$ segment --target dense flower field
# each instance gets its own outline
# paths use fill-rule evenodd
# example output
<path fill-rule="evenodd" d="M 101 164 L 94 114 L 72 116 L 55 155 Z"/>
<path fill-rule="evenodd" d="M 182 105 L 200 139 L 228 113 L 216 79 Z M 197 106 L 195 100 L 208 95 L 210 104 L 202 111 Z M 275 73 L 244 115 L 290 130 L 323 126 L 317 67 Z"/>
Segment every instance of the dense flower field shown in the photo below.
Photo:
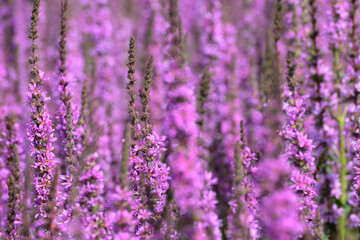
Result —
<path fill-rule="evenodd" d="M 0 0 L 0 239 L 10 240 L 21 239 L 187 239 L 191 240 L 246 239 L 288 240 L 293 239 L 360 239 L 360 9 L 359 0 L 59 0 Z"/>

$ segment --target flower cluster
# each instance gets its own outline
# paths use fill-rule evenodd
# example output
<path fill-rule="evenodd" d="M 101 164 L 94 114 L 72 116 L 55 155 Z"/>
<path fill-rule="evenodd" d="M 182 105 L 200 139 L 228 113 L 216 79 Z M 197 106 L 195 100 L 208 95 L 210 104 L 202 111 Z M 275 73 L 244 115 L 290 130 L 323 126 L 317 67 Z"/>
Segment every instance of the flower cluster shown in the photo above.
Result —
<path fill-rule="evenodd" d="M 133 194 L 130 190 L 126 188 L 122 188 L 118 186 L 115 192 L 110 196 L 112 205 L 111 206 L 112 211 L 109 214 L 109 220 L 113 223 L 112 230 L 115 238 L 118 239 L 130 240 L 131 239 L 138 239 L 133 235 L 136 223 L 135 219 L 132 212 L 134 209 L 138 208 L 137 204 L 134 200 Z"/>
<path fill-rule="evenodd" d="M 167 149 L 163 148 L 165 144 L 164 139 L 159 137 L 153 133 L 142 136 L 133 143 L 130 151 L 129 164 L 129 178 L 131 187 L 138 202 L 138 207 L 134 209 L 134 214 L 137 221 L 136 230 L 136 234 L 143 238 L 148 238 L 145 236 L 151 236 L 154 230 L 153 231 L 152 221 L 158 221 L 161 217 L 166 200 L 166 195 L 169 185 L 169 169 L 165 164 L 161 162 L 161 155 Z"/>
<path fill-rule="evenodd" d="M 104 203 L 105 201 L 102 195 L 104 192 L 104 174 L 100 167 L 98 163 L 99 157 L 97 153 L 95 153 L 88 157 L 84 170 L 82 174 L 79 179 L 80 184 L 82 186 L 79 193 L 80 196 L 79 201 L 82 211 L 81 215 L 81 219 L 86 229 L 84 232 L 86 237 L 89 239 L 105 239 L 109 231 L 104 213 Z"/>
<path fill-rule="evenodd" d="M 316 208 L 315 199 L 317 195 L 315 191 L 315 179 L 313 178 L 315 170 L 315 165 L 314 158 L 312 155 L 312 151 L 314 147 L 313 142 L 303 130 L 303 123 L 305 119 L 305 114 L 307 107 L 306 103 L 308 96 L 304 95 L 299 97 L 297 82 L 294 75 L 295 74 L 296 66 L 294 65 L 291 52 L 288 57 L 288 67 L 287 86 L 284 90 L 284 100 L 283 108 L 287 117 L 287 123 L 280 132 L 287 142 L 285 153 L 286 157 L 291 163 L 293 167 L 292 175 L 290 179 L 292 183 L 291 188 L 300 195 L 301 203 L 305 219 L 310 225 L 311 230 L 316 216 Z"/>
<path fill-rule="evenodd" d="M 53 142 L 55 141 L 51 118 L 48 112 L 45 104 L 49 99 L 46 95 L 41 86 L 34 82 L 29 84 L 30 91 L 28 93 L 31 109 L 31 121 L 27 130 L 28 136 L 31 143 L 31 155 L 34 159 L 33 168 L 36 169 L 36 174 L 34 178 L 34 184 L 37 197 L 35 201 L 39 209 L 41 216 L 46 216 L 46 205 L 50 191 L 50 188 L 54 174 L 56 163 L 54 159 L 53 148 Z M 40 81 L 42 82 L 44 78 L 44 72 L 38 72 Z"/>
<path fill-rule="evenodd" d="M 228 218 L 229 225 L 228 238 L 241 238 L 246 237 L 256 239 L 259 237 L 259 225 L 257 217 L 258 213 L 258 198 L 254 183 L 254 175 L 257 171 L 256 162 L 257 158 L 246 145 L 245 138 L 244 124 L 241 121 L 241 139 L 238 143 L 235 149 L 235 163 L 234 186 L 232 190 L 232 198 L 230 203 L 231 207 L 231 213 Z"/>

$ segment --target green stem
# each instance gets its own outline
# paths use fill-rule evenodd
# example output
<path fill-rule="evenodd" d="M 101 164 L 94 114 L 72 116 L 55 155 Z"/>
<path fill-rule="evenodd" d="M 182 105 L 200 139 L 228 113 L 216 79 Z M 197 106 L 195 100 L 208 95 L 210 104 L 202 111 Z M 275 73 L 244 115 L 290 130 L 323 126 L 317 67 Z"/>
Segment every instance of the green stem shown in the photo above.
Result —
<path fill-rule="evenodd" d="M 339 103 L 338 108 L 339 113 L 338 118 L 339 131 L 340 151 L 340 158 L 341 168 L 340 172 L 341 188 L 341 194 L 340 198 L 341 206 L 344 210 L 342 215 L 340 216 L 338 228 L 339 228 L 340 239 L 345 240 L 346 238 L 346 212 L 345 210 L 347 198 L 347 170 L 346 172 L 347 160 L 345 154 L 345 139 L 343 133 L 345 122 L 345 117 L 342 113 L 341 105 Z"/>

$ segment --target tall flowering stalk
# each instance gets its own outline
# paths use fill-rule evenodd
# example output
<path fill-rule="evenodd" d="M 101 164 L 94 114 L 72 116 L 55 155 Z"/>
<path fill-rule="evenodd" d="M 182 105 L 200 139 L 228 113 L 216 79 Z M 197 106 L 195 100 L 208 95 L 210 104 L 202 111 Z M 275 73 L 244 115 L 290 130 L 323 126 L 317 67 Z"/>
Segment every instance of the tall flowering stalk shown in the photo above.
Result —
<path fill-rule="evenodd" d="M 79 162 L 79 169 L 76 175 L 79 175 L 74 180 L 76 181 L 72 184 L 79 184 L 79 195 L 77 199 L 78 206 L 75 210 L 79 211 L 80 217 L 80 223 L 84 224 L 85 229 L 79 233 L 88 239 L 106 239 L 109 235 L 111 227 L 105 213 L 104 184 L 104 173 L 99 162 L 99 155 L 96 150 L 98 145 L 90 143 L 89 132 L 90 132 L 89 125 L 88 93 L 87 82 L 85 81 L 83 85 L 81 100 L 81 109 L 79 118 L 76 125 L 77 133 L 77 150 L 80 155 Z M 77 192 L 76 191 L 71 193 L 73 194 Z M 80 230 L 76 229 L 75 232 Z"/>
<path fill-rule="evenodd" d="M 167 161 L 171 169 L 171 183 L 174 199 L 179 209 L 179 217 L 177 226 L 182 236 L 193 239 L 205 239 L 211 236 L 218 237 L 216 224 L 217 220 L 217 215 L 204 208 L 202 199 L 204 195 L 212 194 L 212 191 L 207 191 L 209 181 L 211 182 L 212 177 L 207 176 L 202 162 L 198 158 L 196 139 L 197 132 L 196 121 L 196 111 L 194 94 L 191 88 L 191 74 L 189 69 L 184 67 L 184 60 L 181 46 L 182 36 L 180 30 L 180 19 L 178 13 L 178 2 L 174 0 L 169 1 L 169 18 L 170 24 L 167 33 L 164 50 L 168 67 L 165 81 L 167 89 L 167 112 L 165 126 L 167 134 L 168 146 Z M 206 230 L 210 228 L 211 235 Z"/>
<path fill-rule="evenodd" d="M 359 48 L 358 46 L 359 42 L 359 38 L 357 34 L 359 27 L 358 13 L 359 5 L 359 1 L 357 0 L 349 0 L 350 4 L 349 9 L 350 7 L 349 20 L 349 26 L 351 29 L 349 32 L 349 48 L 350 46 L 349 55 L 349 60 L 351 64 L 350 64 L 348 72 L 350 79 L 350 83 L 354 84 L 353 95 L 353 100 L 355 105 L 358 105 L 358 98 L 360 90 L 359 83 L 358 85 L 357 81 L 359 78 L 360 65 L 359 60 Z"/>
<path fill-rule="evenodd" d="M 214 177 L 213 166 L 208 160 L 210 156 L 210 153 L 207 148 L 206 142 L 206 138 L 208 138 L 207 131 L 207 121 L 205 121 L 207 108 L 209 103 L 210 85 L 212 81 L 212 76 L 208 69 L 206 69 L 201 79 L 200 86 L 200 90 L 197 97 L 197 107 L 198 119 L 197 124 L 199 129 L 198 134 L 198 141 L 199 149 L 198 158 L 201 163 L 204 170 L 205 177 L 204 180 L 204 187 L 202 191 L 202 197 L 201 208 L 204 212 L 204 215 L 207 216 L 207 219 L 201 219 L 204 221 L 206 228 L 205 228 L 208 235 L 212 238 L 217 239 L 221 237 L 221 233 L 224 237 L 227 229 L 227 219 L 225 219 L 221 222 L 217 214 L 218 213 L 219 203 L 217 199 L 216 193 L 213 189 L 217 187 L 219 180 Z"/>
<path fill-rule="evenodd" d="M 273 25 L 270 27 L 274 30 L 272 35 L 268 28 L 265 41 L 265 73 L 263 79 L 260 80 L 265 84 L 264 88 L 265 98 L 264 105 L 262 110 L 265 118 L 264 123 L 270 130 L 270 137 L 274 143 L 274 147 L 269 154 L 273 157 L 277 157 L 280 151 L 281 141 L 278 137 L 277 133 L 272 130 L 280 128 L 282 120 L 280 98 L 282 93 L 281 89 L 282 77 L 282 63 L 280 48 L 281 30 L 282 32 L 283 0 L 277 0 Z"/>
<path fill-rule="evenodd" d="M 332 238 L 335 233 L 333 217 L 334 201 L 334 187 L 337 180 L 333 173 L 329 173 L 329 167 L 333 168 L 334 163 L 330 157 L 329 151 L 336 138 L 334 135 L 334 123 L 326 110 L 329 104 L 328 99 L 330 98 L 329 93 L 331 92 L 329 84 L 330 75 L 328 67 L 322 57 L 325 53 L 321 35 L 323 30 L 321 25 L 323 20 L 319 8 L 321 1 L 309 0 L 309 18 L 308 47 L 307 52 L 308 68 L 301 69 L 302 75 L 308 79 L 307 83 L 309 94 L 309 98 L 313 107 L 311 109 L 311 114 L 314 119 L 313 127 L 308 129 L 311 137 L 314 141 L 315 148 L 314 153 L 316 165 L 316 177 L 319 184 L 319 212 L 325 217 L 324 221 L 324 229 Z"/>
<path fill-rule="evenodd" d="M 137 221 L 135 229 L 135 234 L 143 239 L 149 239 L 154 234 L 155 226 L 160 220 L 166 200 L 166 192 L 169 186 L 168 182 L 169 178 L 169 169 L 165 164 L 161 162 L 161 156 L 165 149 L 165 145 L 164 138 L 160 138 L 152 131 L 152 127 L 150 123 L 150 111 L 149 107 L 150 95 L 150 89 L 152 74 L 153 58 L 150 58 L 146 68 L 144 84 L 144 89 L 140 92 L 141 102 L 143 106 L 143 111 L 140 118 L 143 124 L 143 127 L 140 133 L 136 133 L 134 124 L 133 127 L 133 141 L 130 148 L 129 167 L 129 178 L 133 192 L 138 202 L 138 206 L 134 210 L 134 214 Z M 129 84 L 128 86 L 130 98 L 129 109 L 133 125 L 136 121 L 137 117 L 137 113 L 135 109 L 136 100 L 136 96 L 133 88 L 135 81 L 133 74 L 135 45 L 134 38 L 130 39 L 129 61 L 128 65 L 129 69 Z"/>
<path fill-rule="evenodd" d="M 0 182 L 1 186 L 6 186 L 7 184 L 7 180 L 11 173 L 7 167 L 7 164 L 6 155 L 2 154 L 0 156 Z M 8 188 L 4 187 L 5 188 L 1 188 L 0 195 L 0 212 L 2 216 L 5 216 L 7 212 Z M 5 116 L 1 115 L 5 114 L 0 112 L 1 116 L 0 120 L 0 140 L 2 141 L 6 141 L 5 134 Z M 5 233 L 6 219 L 1 219 L 0 222 L 0 231 Z M 5 146 L 1 146 L 0 148 L 1 152 L 5 150 Z M 3 237 L 2 232 L 0 236 Z"/>
<path fill-rule="evenodd" d="M 354 186 L 358 193 L 359 195 L 360 187 L 360 150 L 360 138 L 357 138 L 356 141 L 354 148 L 355 152 L 354 161 L 354 170 L 355 174 L 354 179 Z M 356 124 L 358 129 L 360 130 L 360 124 L 359 119 L 355 119 Z"/>
<path fill-rule="evenodd" d="M 7 224 L 6 233 L 7 238 L 11 239 L 15 239 L 19 236 L 15 228 L 16 212 L 16 204 L 17 200 L 16 197 L 15 180 L 13 176 L 14 175 L 10 175 L 7 181 L 8 193 L 8 208 L 7 219 L 6 226 Z"/>
<path fill-rule="evenodd" d="M 159 137 L 153 133 L 149 133 L 136 140 L 130 150 L 129 167 L 129 177 L 132 189 L 139 202 L 138 207 L 133 210 L 137 221 L 135 232 L 141 239 L 151 239 L 151 237 L 154 233 L 154 227 L 157 221 L 159 221 L 165 204 L 166 196 L 166 192 L 168 188 L 169 173 L 169 169 L 165 164 L 161 162 L 161 154 L 165 151 L 164 144 L 165 146 L 164 139 Z"/>
<path fill-rule="evenodd" d="M 249 145 L 255 152 L 266 153 L 274 152 L 278 144 L 274 145 L 271 130 L 268 126 L 264 124 L 269 118 L 263 110 L 264 106 L 262 100 L 263 93 L 262 84 L 265 82 L 261 80 L 264 66 L 263 53 L 267 44 L 264 44 L 266 35 L 264 33 L 271 21 L 268 12 L 269 2 L 256 0 L 249 2 L 239 2 L 242 16 L 244 16 L 243 21 L 237 21 L 236 29 L 242 29 L 242 34 L 237 40 L 239 51 L 235 56 L 239 56 L 239 61 L 236 68 L 237 76 L 241 76 L 239 90 L 242 93 L 238 96 L 245 105 L 242 111 L 249 139 Z M 252 27 L 255 25 L 257 26 L 257 31 Z M 271 85 L 267 89 L 271 90 Z M 269 140 L 271 139 L 271 145 Z"/>
<path fill-rule="evenodd" d="M 79 207 L 74 209 L 73 214 L 79 211 L 80 217 L 80 223 L 84 224 L 85 230 L 81 233 L 88 239 L 103 239 L 107 238 L 110 232 L 110 228 L 108 220 L 105 215 L 104 210 L 105 210 L 104 187 L 104 173 L 99 162 L 99 155 L 96 150 L 97 146 L 90 144 L 89 138 L 88 101 L 88 94 L 87 83 L 86 80 L 83 84 L 80 115 L 76 125 L 77 133 L 77 150 L 80 155 L 79 162 L 79 169 L 74 180 L 74 185 L 79 184 L 79 194 L 77 201 Z M 73 194 L 77 192 L 73 190 L 70 200 L 74 197 Z"/>
<path fill-rule="evenodd" d="M 287 77 L 287 85 L 284 89 L 284 99 L 283 108 L 287 118 L 287 122 L 280 132 L 280 135 L 284 137 L 287 142 L 285 152 L 287 158 L 293 167 L 292 171 L 291 180 L 292 184 L 291 187 L 299 196 L 302 210 L 304 218 L 308 224 L 308 229 L 314 229 L 316 216 L 316 211 L 317 207 L 315 203 L 316 198 L 314 174 L 315 172 L 315 163 L 312 151 L 314 147 L 313 142 L 308 136 L 304 129 L 305 111 L 306 113 L 308 95 L 299 95 L 299 89 L 297 80 L 295 76 L 296 66 L 293 59 L 293 53 L 289 52 L 287 59 L 287 66 L 288 70 Z"/>
<path fill-rule="evenodd" d="M 27 94 L 30 107 L 30 122 L 27 129 L 28 137 L 30 144 L 31 155 L 33 158 L 33 167 L 35 170 L 34 182 L 35 192 L 35 205 L 40 214 L 36 215 L 40 217 L 39 222 L 41 225 L 47 216 L 46 212 L 52 180 L 54 176 L 56 164 L 53 152 L 54 132 L 52 126 L 52 121 L 47 109 L 46 103 L 49 99 L 43 89 L 44 79 L 44 73 L 38 69 L 37 64 L 39 57 L 37 54 L 37 47 L 36 40 L 38 37 L 38 32 L 37 28 L 40 5 L 40 0 L 35 0 L 34 2 L 31 19 L 31 28 L 29 37 L 32 41 L 31 54 L 29 61 L 32 67 L 31 73 L 31 77 L 29 81 L 29 91 Z"/>
<path fill-rule="evenodd" d="M 66 169 L 61 177 L 63 181 L 64 191 L 67 195 L 62 198 L 65 200 L 65 207 L 67 212 L 64 213 L 66 217 L 70 217 L 70 211 L 71 207 L 69 204 L 72 187 L 76 171 L 77 171 L 77 162 L 78 154 L 75 143 L 76 137 L 74 133 L 75 129 L 73 117 L 74 113 L 70 101 L 72 97 L 70 82 L 66 73 L 66 53 L 67 21 L 68 1 L 64 0 L 61 3 L 61 26 L 59 48 L 59 57 L 60 61 L 59 72 L 59 86 L 58 86 L 60 98 L 60 103 L 58 115 L 58 123 L 57 127 L 59 131 L 62 145 L 65 145 L 65 149 L 61 149 L 61 155 L 65 158 L 65 162 L 61 163 L 62 167 Z"/>
<path fill-rule="evenodd" d="M 207 161 L 209 157 L 209 152 L 205 144 L 207 136 L 206 131 L 206 123 L 205 119 L 208 102 L 209 95 L 210 91 L 210 85 L 212 77 L 208 69 L 206 69 L 202 77 L 200 84 L 200 89 L 197 98 L 197 102 L 196 106 L 198 115 L 197 126 L 198 124 L 198 148 L 199 146 L 198 155 L 198 160 L 202 165 L 203 170 L 204 168 L 204 186 L 202 190 L 200 207 L 201 211 L 203 211 L 202 215 L 207 218 L 200 219 L 203 223 L 206 234 L 212 239 L 219 239 L 221 236 L 221 232 L 220 231 L 222 226 L 223 233 L 222 234 L 225 235 L 225 229 L 227 229 L 227 224 L 225 220 L 221 226 L 221 222 L 217 214 L 217 210 L 218 202 L 216 194 L 213 190 L 218 180 L 213 176 L 212 167 L 209 161 Z"/>
<path fill-rule="evenodd" d="M 231 207 L 231 212 L 228 218 L 229 225 L 228 238 L 231 239 L 257 239 L 259 236 L 259 224 L 257 219 L 258 205 L 258 201 L 254 187 L 254 177 L 253 175 L 256 171 L 255 160 L 257 160 L 254 153 L 252 153 L 246 144 L 244 124 L 242 120 L 240 124 L 241 136 L 241 140 L 237 142 L 235 149 L 235 162 L 234 185 L 232 190 Z"/>
<path fill-rule="evenodd" d="M 351 29 L 349 32 L 349 44 L 350 48 L 348 56 L 350 62 L 350 66 L 348 68 L 348 74 L 350 78 L 350 82 L 354 84 L 353 102 L 357 110 L 359 103 L 359 92 L 358 83 L 360 67 L 359 63 L 359 49 L 358 45 L 359 39 L 356 33 L 359 28 L 359 21 L 358 17 L 359 1 L 357 0 L 350 0 L 350 11 L 349 15 L 350 21 L 349 26 L 350 24 Z M 359 188 L 360 170 L 359 166 L 360 162 L 360 142 L 358 132 L 359 134 L 360 126 L 358 119 L 358 116 L 355 112 L 355 116 L 353 116 L 352 121 L 356 127 L 351 129 L 354 137 L 352 144 L 354 151 L 353 163 L 354 183 L 352 189 L 351 187 L 352 193 L 350 195 L 359 197 L 360 193 Z M 360 220 L 358 217 L 359 205 L 359 201 L 354 201 L 350 204 L 354 206 L 354 212 L 350 216 L 351 222 L 351 226 L 359 226 Z"/>
<path fill-rule="evenodd" d="M 6 145 L 5 151 L 3 152 L 7 159 L 7 167 L 10 171 L 10 175 L 7 180 L 8 190 L 8 210 L 7 229 L 6 231 L 7 237 L 15 239 L 20 237 L 21 219 L 21 207 L 20 203 L 21 199 L 22 177 L 21 178 L 20 159 L 21 149 L 19 149 L 20 144 L 18 133 L 18 127 L 17 118 L 15 114 L 9 114 L 5 119 L 6 123 L 5 140 L 2 144 Z"/>
<path fill-rule="evenodd" d="M 99 134 L 98 147 L 99 160 L 105 164 L 101 164 L 105 174 L 105 180 L 110 183 L 105 186 L 105 193 L 115 188 L 116 183 L 112 181 L 118 179 L 118 173 L 115 169 L 118 160 L 116 150 L 116 144 L 120 144 L 119 139 L 115 136 L 123 134 L 121 133 L 122 126 L 116 126 L 114 104 L 116 102 L 115 85 L 115 79 L 114 75 L 115 71 L 114 51 L 111 50 L 114 45 L 113 39 L 113 22 L 111 18 L 111 9 L 109 0 L 99 0 L 93 1 L 86 0 L 81 2 L 84 12 L 83 18 L 86 22 L 82 29 L 86 37 L 85 43 L 87 46 L 86 52 L 88 65 L 87 74 L 90 79 L 89 84 L 90 124 L 89 125 L 93 132 Z"/>
<path fill-rule="evenodd" d="M 321 49 L 319 46 L 319 33 L 318 20 L 319 16 L 316 0 L 309 0 L 309 10 L 311 30 L 309 34 L 311 45 L 309 49 L 309 60 L 310 80 L 311 78 L 310 86 L 312 90 L 311 94 L 311 98 L 315 105 L 315 111 L 313 111 L 316 123 L 316 129 L 321 130 L 323 126 L 324 118 L 324 99 L 321 93 L 321 91 L 324 86 L 323 84 L 325 80 L 324 75 L 321 70 Z M 322 138 L 320 143 L 321 145 L 326 144 Z"/>
<path fill-rule="evenodd" d="M 209 72 L 213 75 L 210 84 L 210 91 L 208 103 L 206 107 L 205 117 L 206 123 L 202 133 L 204 141 L 204 146 L 209 153 L 204 159 L 208 161 L 209 169 L 214 172 L 214 176 L 219 180 L 214 185 L 215 194 L 218 201 L 218 214 L 224 223 L 222 227 L 223 235 L 225 235 L 227 224 L 227 215 L 229 211 L 229 202 L 232 179 L 230 172 L 233 172 L 233 148 L 236 141 L 236 133 L 230 126 L 238 122 L 239 114 L 238 107 L 232 101 L 236 102 L 236 93 L 237 83 L 232 75 L 234 71 L 233 65 L 235 61 L 236 47 L 232 41 L 231 26 L 223 24 L 222 7 L 221 1 L 213 0 L 204 3 L 203 22 L 204 33 L 201 36 L 200 42 L 203 57 L 202 61 L 202 65 L 209 67 Z"/>
<path fill-rule="evenodd" d="M 131 125 L 127 124 L 125 131 L 125 137 L 123 146 L 122 150 L 122 154 L 120 178 L 120 186 L 117 186 L 114 192 L 110 195 L 111 201 L 111 208 L 114 210 L 109 213 L 109 218 L 112 224 L 112 230 L 116 238 L 127 240 L 134 239 L 138 239 L 134 234 L 137 222 L 133 215 L 133 210 L 138 208 L 137 203 L 134 199 L 134 195 L 129 186 L 128 176 L 129 164 L 129 157 L 131 137 Z"/>
<path fill-rule="evenodd" d="M 354 178 L 355 182 L 357 177 L 358 172 L 356 168 L 359 166 L 358 151 L 358 132 L 359 130 L 356 123 L 358 122 L 359 96 L 359 85 L 358 81 L 360 76 L 359 73 L 360 69 L 359 46 L 359 38 L 357 34 L 359 27 L 359 19 L 358 15 L 359 5 L 359 0 L 349 0 L 348 3 L 349 12 L 348 15 L 348 26 L 351 30 L 348 30 L 347 45 L 347 54 L 346 59 L 347 67 L 346 72 L 347 74 L 345 82 L 349 83 L 348 89 L 350 93 L 350 98 L 351 102 L 349 104 L 350 114 L 350 123 L 348 127 L 351 133 L 351 145 L 354 150 L 352 157 L 352 160 L 349 156 L 349 161 L 352 162 L 352 166 L 353 170 L 351 173 Z M 355 196 L 359 196 L 357 191 L 358 187 L 353 185 L 354 184 L 349 184 L 349 191 L 350 189 L 349 197 L 350 201 L 348 201 L 350 206 L 354 207 L 352 212 L 349 215 L 350 223 L 350 227 L 358 226 L 359 222 L 359 207 L 357 202 L 351 200 Z"/>
<path fill-rule="evenodd" d="M 280 99 L 281 91 L 277 85 L 282 78 L 276 75 L 281 74 L 281 69 L 275 69 L 281 65 L 274 64 L 279 53 L 275 52 L 273 53 L 274 44 L 272 40 L 272 36 L 268 30 L 266 35 L 265 44 L 265 52 L 264 73 L 260 80 L 260 88 L 262 93 L 260 97 L 260 101 L 258 103 L 261 107 L 261 116 L 257 115 L 253 116 L 253 118 L 263 118 L 262 123 L 264 129 L 257 134 L 261 135 L 258 137 L 264 137 L 268 141 L 272 140 L 272 144 L 265 144 L 264 149 L 260 149 L 260 151 L 263 155 L 277 157 L 281 149 L 281 139 L 278 135 L 278 133 L 272 129 L 276 129 L 280 128 L 282 120 L 282 115 L 280 109 Z M 278 44 L 277 42 L 274 43 Z"/>
<path fill-rule="evenodd" d="M 0 191 L 0 215 L 6 216 L 6 209 L 8 193 L 7 184 L 7 180 L 10 173 L 10 169 L 6 159 L 11 155 L 10 145 L 19 140 L 17 136 L 9 142 L 6 138 L 6 118 L 10 115 L 17 114 L 17 118 L 22 118 L 21 113 L 22 103 L 21 84 L 19 72 L 19 44 L 17 40 L 17 32 L 19 24 L 17 17 L 17 4 L 11 0 L 5 0 L 0 3 L 0 29 L 3 33 L 0 39 L 0 93 L 1 97 L 0 104 L 0 141 L 3 142 L 2 147 L 0 147 L 0 183 L 3 187 Z M 0 237 L 3 237 L 5 233 L 5 224 L 6 218 L 0 219 Z"/>
<path fill-rule="evenodd" d="M 335 106 L 330 111 L 336 111 L 333 117 L 336 120 L 338 129 L 338 148 L 339 154 L 338 158 L 340 161 L 340 173 L 341 193 L 339 199 L 340 201 L 339 208 L 343 209 L 338 222 L 338 237 L 343 240 L 346 239 L 347 232 L 346 227 L 347 212 L 345 210 L 348 206 L 348 190 L 347 167 L 348 162 L 346 154 L 346 135 L 345 130 L 347 119 L 350 114 L 348 110 L 348 104 L 343 104 L 344 100 L 348 97 L 352 89 L 349 91 L 350 88 L 341 88 L 342 84 L 348 85 L 347 79 L 343 77 L 341 73 L 344 67 L 343 62 L 344 57 L 342 53 L 345 46 L 346 37 L 345 37 L 347 30 L 347 2 L 342 2 L 335 0 L 329 2 L 331 9 L 331 13 L 329 39 L 329 47 L 332 53 L 333 61 L 332 60 L 333 79 Z"/>
<path fill-rule="evenodd" d="M 135 109 L 136 98 L 136 94 L 134 89 L 136 80 L 135 75 L 135 40 L 132 36 L 130 39 L 129 49 L 128 54 L 129 54 L 127 67 L 128 65 L 128 77 L 129 81 L 127 85 L 127 88 L 129 92 L 130 98 L 130 100 L 128 104 L 128 111 L 131 117 L 132 135 L 134 138 L 136 135 L 136 126 L 138 122 L 138 114 L 136 110 Z"/>

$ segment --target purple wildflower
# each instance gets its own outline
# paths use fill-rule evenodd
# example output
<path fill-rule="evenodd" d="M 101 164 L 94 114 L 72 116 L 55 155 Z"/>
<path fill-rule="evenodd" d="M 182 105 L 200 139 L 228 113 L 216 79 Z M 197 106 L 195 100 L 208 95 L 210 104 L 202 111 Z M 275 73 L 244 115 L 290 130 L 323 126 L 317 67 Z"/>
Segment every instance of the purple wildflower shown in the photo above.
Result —
<path fill-rule="evenodd" d="M 291 172 L 286 160 L 283 158 L 279 158 L 278 160 L 270 159 L 263 160 L 259 165 L 258 170 L 255 175 L 257 184 L 258 193 L 261 198 L 259 208 L 259 216 L 264 235 L 270 239 L 277 239 L 281 240 L 290 239 L 296 239 L 299 234 L 304 230 L 304 226 L 300 219 L 300 213 L 298 203 L 298 199 L 295 193 L 290 190 L 286 183 L 290 176 Z"/>
<path fill-rule="evenodd" d="M 209 211 L 204 211 L 204 204 L 202 196 L 206 196 L 210 186 L 207 186 L 205 181 L 206 171 L 201 161 L 199 161 L 196 137 L 197 135 L 195 98 L 194 93 L 191 87 L 192 81 L 192 75 L 189 68 L 184 68 L 184 61 L 180 46 L 181 42 L 181 36 L 179 30 L 179 21 L 177 1 L 171 0 L 169 6 L 169 17 L 170 25 L 167 31 L 166 41 L 164 49 L 168 68 L 166 72 L 165 84 L 167 88 L 167 111 L 165 126 L 167 138 L 169 140 L 167 161 L 171 169 L 171 183 L 174 199 L 179 209 L 179 225 L 182 230 L 180 234 L 189 238 L 196 239 L 202 239 L 210 234 L 206 234 L 207 228 L 210 228 L 215 238 L 221 237 L 217 235 L 216 223 L 213 227 L 208 225 L 207 219 L 213 219 L 215 215 L 210 218 Z M 199 219 L 195 218 L 199 215 Z"/>
<path fill-rule="evenodd" d="M 34 183 L 36 195 L 35 202 L 42 218 L 46 216 L 46 202 L 47 204 L 51 183 L 53 178 L 56 165 L 53 152 L 54 132 L 52 126 L 52 122 L 45 103 L 49 100 L 42 88 L 40 83 L 44 81 L 44 73 L 40 71 L 35 67 L 34 70 L 38 75 L 34 75 L 35 79 L 30 81 L 30 91 L 28 92 L 28 96 L 31 108 L 31 114 L 30 123 L 27 130 L 29 139 L 31 143 L 31 155 L 34 159 L 33 167 L 36 171 L 36 174 L 34 178 Z"/>
<path fill-rule="evenodd" d="M 79 181 L 81 185 L 79 194 L 80 196 L 79 201 L 82 211 L 81 220 L 85 227 L 85 234 L 88 239 L 106 239 L 109 231 L 106 219 L 104 213 L 104 203 L 105 201 L 103 196 L 104 192 L 104 174 L 98 162 L 99 161 L 99 157 L 97 153 L 93 153 L 86 161 L 86 165 L 84 171 L 80 177 Z"/>
<path fill-rule="evenodd" d="M 258 197 L 255 191 L 254 180 L 254 174 L 256 174 L 256 169 L 255 162 L 257 159 L 254 153 L 246 146 L 244 125 L 241 121 L 241 141 L 239 141 L 235 149 L 235 168 L 234 185 L 232 191 L 232 198 L 230 203 L 231 209 L 231 213 L 228 218 L 229 226 L 228 235 L 229 239 L 243 238 L 244 239 L 249 238 L 254 239 L 258 239 L 260 235 L 258 219 Z"/>
<path fill-rule="evenodd" d="M 133 214 L 133 210 L 138 208 L 137 204 L 133 198 L 133 193 L 129 189 L 120 187 L 119 186 L 115 188 L 115 192 L 111 194 L 110 198 L 112 210 L 109 214 L 109 220 L 113 223 L 112 230 L 116 239 L 132 240 L 139 239 L 134 235 L 135 229 L 134 228 L 136 224 Z"/>
<path fill-rule="evenodd" d="M 29 61 L 32 66 L 31 77 L 29 81 L 29 90 L 27 94 L 30 107 L 30 122 L 27 129 L 28 138 L 30 142 L 30 154 L 33 158 L 33 164 L 32 166 L 35 170 L 34 182 L 35 194 L 35 205 L 38 211 L 37 217 L 40 215 L 39 224 L 43 224 L 43 220 L 47 215 L 47 205 L 49 198 L 50 190 L 55 171 L 56 164 L 53 153 L 54 131 L 52 127 L 52 121 L 47 109 L 46 103 L 50 98 L 46 96 L 46 93 L 43 89 L 43 85 L 45 78 L 44 73 L 37 68 L 37 63 L 39 59 L 36 52 L 37 47 L 36 40 L 38 38 L 37 31 L 37 27 L 40 4 L 40 0 L 36 0 L 33 5 L 31 31 L 29 37 L 32 41 L 32 55 L 29 60 Z"/>
<path fill-rule="evenodd" d="M 134 141 L 130 150 L 129 167 L 129 175 L 130 185 L 138 202 L 138 207 L 134 209 L 133 213 L 137 221 L 135 232 L 137 236 L 148 239 L 153 233 L 153 224 L 151 224 L 151 219 L 157 220 L 160 218 L 164 208 L 166 199 L 166 195 L 169 185 L 169 169 L 165 164 L 161 162 L 161 155 L 166 149 L 164 148 L 165 144 L 164 139 L 159 137 L 153 133 L 150 133 L 142 136 Z"/>
<path fill-rule="evenodd" d="M 296 66 L 293 62 L 293 57 L 290 52 L 288 58 L 288 67 L 287 86 L 285 86 L 284 93 L 285 97 L 283 107 L 287 117 L 287 123 L 280 132 L 280 135 L 284 137 L 287 142 L 285 154 L 293 167 L 291 179 L 292 184 L 291 187 L 297 193 L 298 193 L 301 200 L 301 208 L 306 220 L 309 225 L 309 229 L 313 229 L 313 226 L 316 215 L 316 208 L 315 199 L 317 195 L 315 191 L 315 181 L 313 177 L 314 176 L 315 168 L 314 157 L 312 156 L 313 144 L 312 140 L 308 138 L 308 136 L 303 129 L 303 123 L 305 118 L 307 95 L 299 96 L 298 91 L 298 84 L 295 75 Z"/>

